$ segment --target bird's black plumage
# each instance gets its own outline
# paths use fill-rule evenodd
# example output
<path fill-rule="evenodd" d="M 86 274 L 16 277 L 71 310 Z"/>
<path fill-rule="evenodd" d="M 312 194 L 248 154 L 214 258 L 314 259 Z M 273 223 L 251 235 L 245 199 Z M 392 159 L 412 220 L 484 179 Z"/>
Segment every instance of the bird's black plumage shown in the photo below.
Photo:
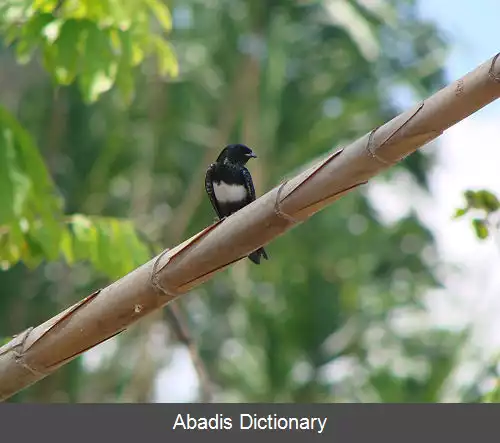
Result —
<path fill-rule="evenodd" d="M 256 196 L 254 187 L 251 175 L 245 165 L 250 158 L 257 158 L 251 149 L 242 144 L 233 144 L 225 147 L 219 155 L 215 163 L 212 163 L 207 170 L 205 180 L 205 188 L 214 209 L 220 219 L 229 216 L 255 200 Z M 267 253 L 262 247 L 248 255 L 250 260 L 256 264 L 260 263 L 261 257 L 268 259 Z"/>

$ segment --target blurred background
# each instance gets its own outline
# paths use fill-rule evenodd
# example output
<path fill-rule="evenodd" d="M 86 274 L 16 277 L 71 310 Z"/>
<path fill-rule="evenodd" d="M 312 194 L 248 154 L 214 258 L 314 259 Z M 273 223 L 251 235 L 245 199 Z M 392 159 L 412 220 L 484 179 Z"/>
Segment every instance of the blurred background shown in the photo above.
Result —
<path fill-rule="evenodd" d="M 52 38 L 55 2 L 45 1 L 47 9 L 30 18 L 30 27 L 9 16 L 0 52 L 0 104 L 16 122 L 3 118 L 3 124 L 29 133 L 57 190 L 59 204 L 76 237 L 71 254 L 61 241 L 61 250 L 41 247 L 38 254 L 8 253 L 0 241 L 0 339 L 40 323 L 148 259 L 157 250 L 177 244 L 212 223 L 214 216 L 203 187 L 205 169 L 226 143 L 242 142 L 252 147 L 259 157 L 249 164 L 258 196 L 332 149 L 349 143 L 472 69 L 500 50 L 491 36 L 500 13 L 497 0 L 479 0 L 456 7 L 454 0 L 264 0 L 174 0 L 165 2 L 173 20 L 170 33 L 153 26 L 147 30 L 173 47 L 176 58 L 161 44 L 164 66 L 141 56 L 107 77 L 97 68 L 107 56 L 98 41 L 80 54 L 82 44 L 70 26 Z M 493 236 L 483 241 L 476 237 L 468 219 L 452 219 L 456 209 L 464 205 L 463 190 L 486 188 L 500 196 L 499 155 L 494 143 L 500 136 L 500 105 L 493 103 L 398 165 L 268 245 L 270 260 L 257 267 L 243 260 L 174 303 L 195 345 L 188 347 L 175 333 L 167 310 L 150 315 L 120 335 L 91 350 L 43 380 L 8 400 L 14 402 L 187 402 L 203 400 L 257 402 L 476 402 L 496 398 L 500 306 L 499 245 Z M 105 11 L 90 12 L 88 2 L 84 26 L 110 27 Z M 3 242 L 14 242 L 15 217 L 4 222 Z M 106 221 L 128 227 L 119 239 L 104 229 Z M 27 61 L 23 42 L 46 39 Z M 164 10 L 150 3 L 160 25 L 169 20 Z M 130 14 L 129 29 L 141 29 L 142 15 Z M 74 78 L 60 67 L 80 64 Z M 68 8 L 86 2 L 68 1 Z"/>

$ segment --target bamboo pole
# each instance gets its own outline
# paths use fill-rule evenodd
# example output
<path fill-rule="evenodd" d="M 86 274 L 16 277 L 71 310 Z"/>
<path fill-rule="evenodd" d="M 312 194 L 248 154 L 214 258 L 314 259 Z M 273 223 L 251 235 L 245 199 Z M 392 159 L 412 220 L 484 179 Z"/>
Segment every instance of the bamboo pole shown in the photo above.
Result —
<path fill-rule="evenodd" d="M 176 247 L 166 251 L 109 286 L 92 294 L 44 323 L 25 331 L 0 348 L 0 400 L 4 400 L 46 376 L 87 350 L 116 335 L 144 316 L 156 310 L 205 281 L 257 248 L 264 245 L 381 172 L 440 135 L 445 130 L 496 99 L 500 96 L 500 63 L 498 54 L 468 74 L 433 95 L 421 103 L 347 146 L 331 154 L 319 163 L 273 189 L 232 216 L 205 229 Z"/>

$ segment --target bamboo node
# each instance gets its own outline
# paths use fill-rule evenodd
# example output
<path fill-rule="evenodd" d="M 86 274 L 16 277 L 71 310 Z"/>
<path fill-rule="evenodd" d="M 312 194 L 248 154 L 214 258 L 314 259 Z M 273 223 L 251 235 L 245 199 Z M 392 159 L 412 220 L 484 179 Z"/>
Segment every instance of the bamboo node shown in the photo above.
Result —
<path fill-rule="evenodd" d="M 34 329 L 32 326 L 24 331 L 19 343 L 15 345 L 12 349 L 14 356 L 15 362 L 21 366 L 26 369 L 34 375 L 38 377 L 45 375 L 46 373 L 35 368 L 31 366 L 24 361 L 25 351 L 25 345 L 28 338 L 30 334 Z M 17 348 L 21 348 L 18 352 Z"/>
<path fill-rule="evenodd" d="M 324 160 L 320 163 L 314 166 L 307 175 L 307 176 L 294 186 L 284 198 L 283 201 L 290 196 L 294 192 L 302 186 L 311 179 L 321 170 L 327 165 L 335 158 L 336 158 L 343 152 L 344 148 L 339 149 L 331 154 Z M 274 211 L 278 217 L 283 218 L 293 223 L 297 223 L 303 221 L 300 219 L 298 219 L 285 213 L 281 208 L 281 193 L 288 180 L 288 178 L 281 183 L 276 196 Z"/>
<path fill-rule="evenodd" d="M 153 269 L 151 273 L 150 281 L 152 286 L 157 290 L 167 296 L 174 298 L 178 295 L 173 292 L 169 291 L 162 286 L 159 280 L 159 273 L 164 267 L 158 269 L 159 264 L 161 260 L 165 255 L 171 251 L 168 247 L 157 257 L 153 265 Z"/>
<path fill-rule="evenodd" d="M 381 148 L 385 145 L 394 137 L 404 129 L 416 116 L 424 107 L 424 102 L 421 102 L 418 106 L 416 110 L 400 125 L 393 131 L 379 144 L 377 148 L 374 148 L 373 143 L 373 139 L 375 132 L 380 128 L 378 127 L 372 130 L 369 135 L 366 147 L 366 151 L 374 158 L 380 162 L 388 165 L 392 165 L 397 163 L 401 159 L 393 160 L 388 160 L 376 154 L 376 150 Z"/>
<path fill-rule="evenodd" d="M 495 82 L 500 83 L 500 74 L 496 74 L 495 71 L 495 65 L 497 60 L 500 55 L 500 53 L 498 53 L 493 57 L 492 62 L 489 71 L 489 77 Z"/>
<path fill-rule="evenodd" d="M 159 282 L 159 274 L 167 267 L 171 260 L 177 256 L 183 251 L 191 247 L 219 225 L 225 220 L 225 218 L 217 221 L 200 232 L 172 249 L 168 248 L 163 251 L 156 259 L 154 263 L 150 278 L 151 286 L 167 296 L 173 298 L 177 298 L 182 292 L 177 288 L 177 290 L 167 289 Z M 161 259 L 168 253 L 169 256 L 164 264 L 158 269 Z"/>
<path fill-rule="evenodd" d="M 274 208 L 274 211 L 277 216 L 288 221 L 293 224 L 298 222 L 301 221 L 297 219 L 283 211 L 281 207 L 281 194 L 284 187 L 288 182 L 288 180 L 283 180 L 279 186 L 276 196 Z"/>
<path fill-rule="evenodd" d="M 375 133 L 379 127 L 377 127 L 370 132 L 366 146 L 366 150 L 369 154 L 371 157 L 384 164 L 389 165 L 391 164 L 391 162 L 376 154 L 375 149 L 372 149 L 373 143 L 373 138 Z"/>

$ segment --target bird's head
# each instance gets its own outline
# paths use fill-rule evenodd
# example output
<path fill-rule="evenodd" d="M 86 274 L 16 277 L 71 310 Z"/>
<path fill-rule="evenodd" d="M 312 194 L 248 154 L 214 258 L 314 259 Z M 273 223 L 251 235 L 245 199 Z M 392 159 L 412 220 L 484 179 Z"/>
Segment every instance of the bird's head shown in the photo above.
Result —
<path fill-rule="evenodd" d="M 222 162 L 226 161 L 232 163 L 241 165 L 245 165 L 250 158 L 255 158 L 257 157 L 250 148 L 245 145 L 241 144 L 232 144 L 227 146 L 226 146 L 217 159 L 217 162 Z"/>

